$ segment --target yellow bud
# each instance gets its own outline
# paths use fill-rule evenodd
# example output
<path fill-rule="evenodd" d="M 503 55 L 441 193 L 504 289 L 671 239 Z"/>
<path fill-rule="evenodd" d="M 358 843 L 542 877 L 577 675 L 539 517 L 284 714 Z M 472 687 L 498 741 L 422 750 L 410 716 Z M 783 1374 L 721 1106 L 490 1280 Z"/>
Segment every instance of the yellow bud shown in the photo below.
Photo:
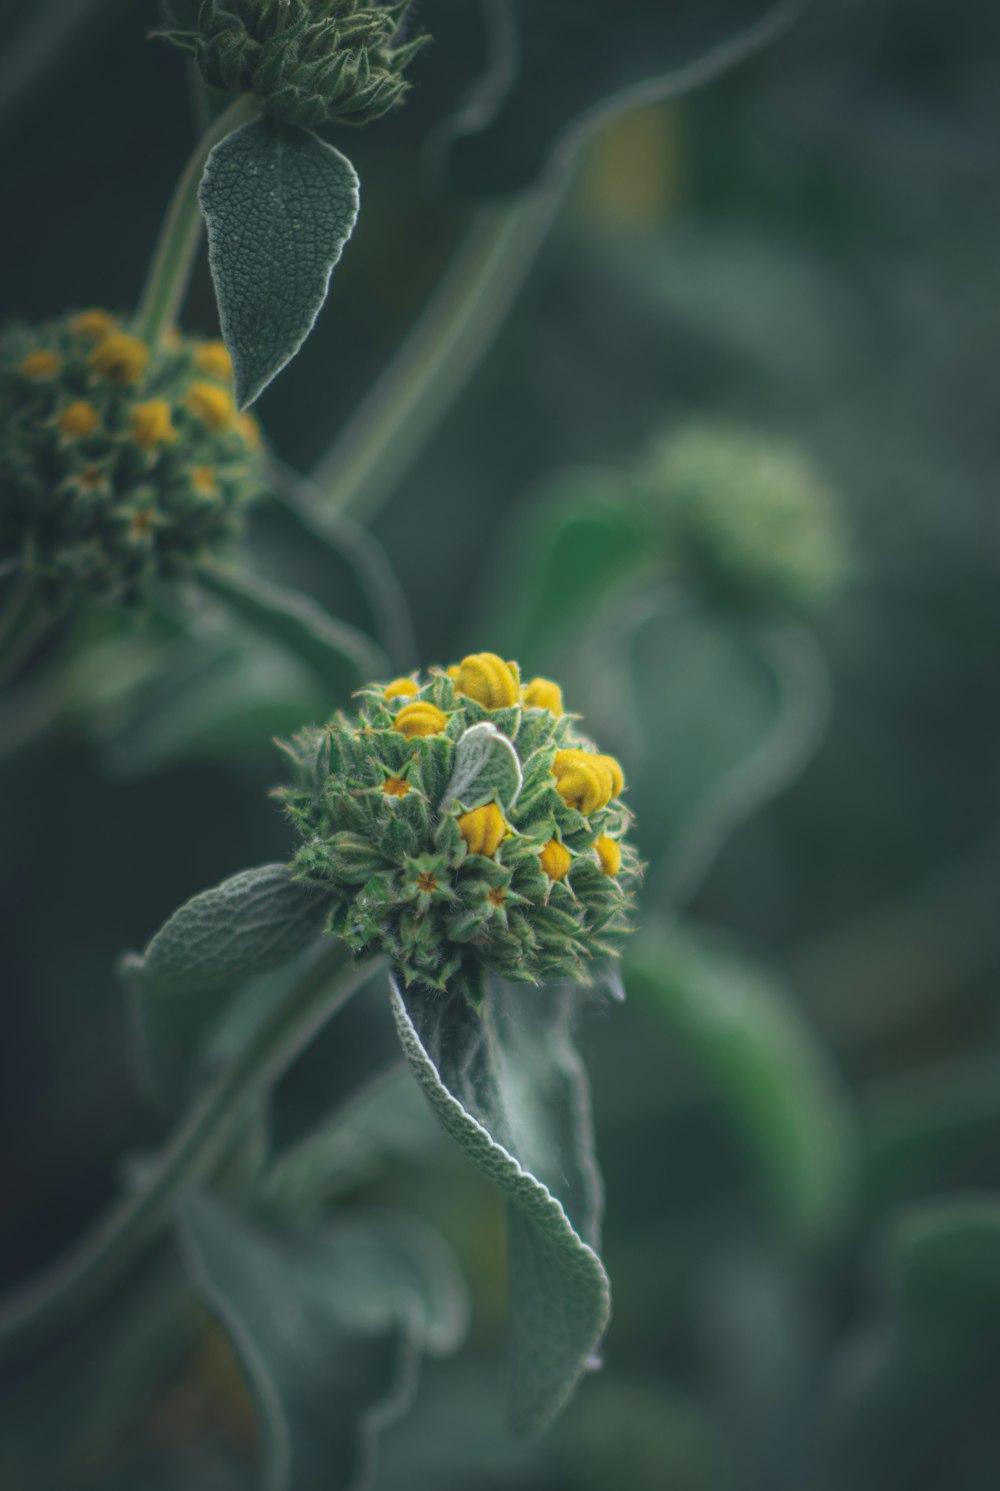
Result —
<path fill-rule="evenodd" d="M 177 433 L 172 423 L 170 403 L 162 399 L 155 399 L 134 405 L 130 420 L 132 439 L 143 449 L 152 450 L 161 445 L 171 443 L 177 439 Z"/>
<path fill-rule="evenodd" d="M 68 323 L 70 333 L 74 336 L 93 343 L 100 343 L 117 331 L 117 324 L 114 318 L 104 309 L 93 308 L 73 316 Z"/>
<path fill-rule="evenodd" d="M 29 381 L 44 381 L 58 376 L 63 366 L 61 357 L 56 353 L 46 350 L 38 350 L 27 355 L 22 361 L 19 368 L 20 375 Z"/>
<path fill-rule="evenodd" d="M 199 347 L 195 355 L 195 363 L 198 370 L 207 376 L 225 381 L 231 381 L 233 372 L 230 356 L 224 343 L 220 340 L 210 340 Z"/>
<path fill-rule="evenodd" d="M 620 796 L 625 784 L 623 772 L 619 762 L 613 757 L 609 755 L 601 755 L 597 758 L 604 764 L 610 773 L 612 786 L 611 796 L 616 798 Z"/>
<path fill-rule="evenodd" d="M 447 723 L 447 715 L 436 706 L 426 701 L 418 701 L 402 707 L 395 716 L 393 728 L 409 739 L 437 734 L 443 731 Z"/>
<path fill-rule="evenodd" d="M 490 653 L 482 653 L 467 656 L 459 665 L 454 683 L 457 691 L 490 710 L 516 705 L 520 696 L 520 683 L 516 664 L 506 663 L 497 655 Z"/>
<path fill-rule="evenodd" d="M 100 417 L 96 409 L 86 400 L 77 400 L 68 405 L 58 417 L 57 424 L 60 434 L 66 439 L 71 440 L 84 438 L 93 433 L 100 425 Z"/>
<path fill-rule="evenodd" d="M 383 696 L 387 701 L 399 697 L 412 697 L 418 693 L 418 686 L 411 678 L 401 677 L 389 683 L 383 691 Z"/>
<path fill-rule="evenodd" d="M 546 709 L 556 716 L 561 716 L 564 712 L 562 690 L 558 684 L 545 678 L 537 677 L 524 686 L 521 700 L 528 708 Z"/>
<path fill-rule="evenodd" d="M 114 384 L 125 385 L 139 382 L 145 373 L 150 355 L 148 347 L 140 340 L 124 333 L 116 332 L 103 339 L 90 355 L 90 363 L 95 372 Z"/>
<path fill-rule="evenodd" d="M 218 432 L 232 425 L 237 417 L 232 398 L 228 391 L 212 383 L 196 381 L 191 384 L 185 403 L 190 412 L 213 432 Z"/>
<path fill-rule="evenodd" d="M 446 675 L 453 684 L 457 682 L 459 671 L 459 665 L 455 664 L 447 667 L 445 671 Z"/>
<path fill-rule="evenodd" d="M 578 749 L 567 749 L 556 752 L 552 768 L 559 794 L 568 805 L 587 815 L 607 806 L 613 794 L 613 779 L 606 758 Z"/>
<path fill-rule="evenodd" d="M 458 826 L 469 852 L 492 858 L 509 831 L 498 806 L 494 802 L 461 815 L 458 819 Z"/>
<path fill-rule="evenodd" d="M 403 778 L 398 776 L 389 776 L 382 784 L 382 792 L 389 797 L 402 798 L 412 790 L 409 783 Z"/>
<path fill-rule="evenodd" d="M 553 838 L 546 843 L 538 855 L 542 868 L 552 881 L 563 881 L 571 866 L 572 858 L 568 849 L 558 840 Z"/>
<path fill-rule="evenodd" d="M 594 841 L 593 847 L 596 852 L 599 864 L 604 876 L 614 876 L 618 874 L 621 864 L 621 851 L 618 842 L 605 834 Z"/>
<path fill-rule="evenodd" d="M 256 418 L 248 412 L 242 412 L 237 417 L 237 427 L 248 447 L 254 451 L 259 451 L 262 445 L 262 439 L 260 426 Z"/>
<path fill-rule="evenodd" d="M 212 497 L 218 496 L 218 485 L 214 468 L 209 465 L 194 465 L 190 471 L 190 478 L 193 489 L 201 496 Z"/>

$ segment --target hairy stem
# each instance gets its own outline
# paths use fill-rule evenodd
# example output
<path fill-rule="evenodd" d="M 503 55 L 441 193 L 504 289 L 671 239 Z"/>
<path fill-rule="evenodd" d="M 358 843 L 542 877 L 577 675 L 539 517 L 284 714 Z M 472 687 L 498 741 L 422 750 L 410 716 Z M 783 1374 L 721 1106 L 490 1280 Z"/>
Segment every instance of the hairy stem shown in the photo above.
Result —
<path fill-rule="evenodd" d="M 202 228 L 198 192 L 206 160 L 213 147 L 234 130 L 257 115 L 256 105 L 248 98 L 241 97 L 232 103 L 207 130 L 194 149 L 177 183 L 165 216 L 153 255 L 136 318 L 136 333 L 152 346 L 175 324 L 190 278 Z"/>
<path fill-rule="evenodd" d="M 366 966 L 354 967 L 344 947 L 336 943 L 300 980 L 288 996 L 268 1016 L 232 1064 L 196 1102 L 139 1185 L 101 1217 L 67 1255 L 10 1298 L 0 1310 L 0 1360 L 43 1340 L 76 1321 L 114 1283 L 125 1266 L 163 1231 L 172 1203 L 185 1189 L 207 1177 L 224 1158 L 250 1108 L 274 1083 L 327 1019 L 350 997 L 371 970 Z"/>
<path fill-rule="evenodd" d="M 549 191 L 479 215 L 445 277 L 395 357 L 314 471 L 314 480 L 335 508 L 369 520 L 429 439 L 489 347 L 535 259 L 555 215 L 560 194 Z"/>

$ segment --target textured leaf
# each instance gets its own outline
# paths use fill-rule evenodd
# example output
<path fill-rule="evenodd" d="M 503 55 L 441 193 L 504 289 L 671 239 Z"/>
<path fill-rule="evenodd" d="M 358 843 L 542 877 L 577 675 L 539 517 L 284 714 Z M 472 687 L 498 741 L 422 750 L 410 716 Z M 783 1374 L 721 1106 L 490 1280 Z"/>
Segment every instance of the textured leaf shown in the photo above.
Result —
<path fill-rule="evenodd" d="M 343 704 L 363 681 L 386 671 L 386 662 L 380 649 L 365 635 L 345 623 L 331 617 L 312 599 L 235 568 L 207 567 L 199 573 L 203 586 L 226 603 L 239 618 L 291 653 L 317 676 L 327 690 L 331 704 Z"/>
<path fill-rule="evenodd" d="M 284 864 L 271 864 L 243 872 L 196 896 L 177 910 L 151 940 L 143 955 L 127 954 L 119 967 L 130 998 L 140 1062 L 149 1086 L 163 1099 L 181 1095 L 204 1044 L 234 996 L 264 971 L 293 963 L 315 939 L 324 915 L 323 899 L 293 880 Z"/>
<path fill-rule="evenodd" d="M 370 1473 L 377 1434 L 404 1411 L 413 1397 L 420 1353 L 448 1354 L 464 1337 L 467 1315 L 465 1290 L 446 1249 L 433 1232 L 409 1218 L 377 1213 L 310 1227 L 282 1227 L 251 1218 L 220 1197 L 204 1191 L 191 1195 L 178 1211 L 179 1240 L 192 1284 L 229 1334 L 255 1394 L 262 1426 L 263 1482 L 268 1491 L 350 1491 Z"/>
<path fill-rule="evenodd" d="M 209 255 L 223 336 L 232 358 L 237 402 L 242 409 L 253 402 L 296 353 L 307 336 L 326 297 L 330 276 L 354 227 L 359 207 L 359 183 L 352 165 L 341 153 L 309 132 L 268 120 L 259 120 L 230 133 L 209 154 L 200 190 L 200 202 L 207 226 Z"/>
<path fill-rule="evenodd" d="M 457 801 L 470 810 L 495 799 L 504 810 L 509 809 L 517 798 L 522 784 L 522 774 L 518 756 L 510 740 L 489 721 L 483 721 L 468 728 L 456 743 L 452 773 L 441 806 Z"/>
<path fill-rule="evenodd" d="M 792 998 L 775 976 L 745 958 L 646 918 L 647 926 L 626 952 L 626 981 L 633 994 L 642 998 L 695 1069 L 710 1096 L 728 1116 L 734 1132 L 751 1157 L 760 1182 L 787 1228 L 797 1237 L 820 1240 L 835 1233 L 846 1219 L 855 1195 L 856 1135 L 846 1098 L 818 1043 L 798 1016 Z"/>
<path fill-rule="evenodd" d="M 689 91 L 711 80 L 778 36 L 806 8 L 804 0 L 605 0 L 502 0 L 493 7 L 493 53 L 487 70 L 463 112 L 453 122 L 448 174 L 459 191 L 476 197 L 522 191 L 537 182 L 548 167 L 561 164 L 592 129 L 604 119 L 629 107 Z"/>
<path fill-rule="evenodd" d="M 570 1040 L 572 993 L 568 990 L 535 989 L 496 983 L 478 1015 L 462 997 L 392 990 L 393 1007 L 404 1051 L 419 1082 L 445 1128 L 479 1169 L 497 1184 L 509 1202 L 510 1338 L 511 1367 L 509 1415 L 515 1433 L 533 1433 L 545 1427 L 567 1402 L 583 1372 L 592 1364 L 610 1314 L 608 1279 L 597 1253 L 602 1193 L 593 1153 L 586 1080 Z"/>

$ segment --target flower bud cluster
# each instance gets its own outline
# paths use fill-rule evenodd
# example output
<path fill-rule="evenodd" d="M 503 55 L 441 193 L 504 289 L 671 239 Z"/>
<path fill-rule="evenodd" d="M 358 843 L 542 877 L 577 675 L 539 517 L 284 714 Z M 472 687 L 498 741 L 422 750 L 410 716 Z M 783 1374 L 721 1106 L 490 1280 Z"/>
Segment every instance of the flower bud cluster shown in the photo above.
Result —
<path fill-rule="evenodd" d="M 252 416 L 238 414 L 233 401 L 229 357 L 222 342 L 176 337 L 153 350 L 105 310 L 92 309 L 32 328 L 12 325 L 0 334 L 0 564 L 10 564 L 52 600 L 90 596 L 121 604 L 140 603 L 155 582 L 177 578 L 230 541 L 238 530 L 243 507 L 258 491 L 260 432 Z"/>
<path fill-rule="evenodd" d="M 631 815 L 620 799 L 625 785 L 618 761 L 600 754 L 563 709 L 559 685 L 539 678 L 522 687 L 517 667 L 493 654 L 476 654 L 455 667 L 364 688 L 356 720 L 339 714 L 325 727 L 306 729 L 284 747 L 294 764 L 294 784 L 277 791 L 302 838 L 292 872 L 330 897 L 329 932 L 344 939 L 357 955 L 380 953 L 388 957 L 404 983 L 460 991 L 477 1006 L 483 998 L 485 974 L 532 982 L 567 979 L 589 982 L 601 964 L 617 953 L 629 926 L 641 865 L 625 837 Z M 478 779 L 460 767 L 471 734 L 496 744 L 517 784 L 498 789 L 487 772 Z"/>
<path fill-rule="evenodd" d="M 385 5 L 368 0 L 200 0 L 196 27 L 162 32 L 162 36 L 193 55 L 208 85 L 221 90 L 253 96 L 267 116 L 306 129 L 328 122 L 361 125 L 379 117 L 400 101 L 409 86 L 402 73 L 427 39 L 424 35 L 396 45 L 396 39 L 410 0 Z"/>

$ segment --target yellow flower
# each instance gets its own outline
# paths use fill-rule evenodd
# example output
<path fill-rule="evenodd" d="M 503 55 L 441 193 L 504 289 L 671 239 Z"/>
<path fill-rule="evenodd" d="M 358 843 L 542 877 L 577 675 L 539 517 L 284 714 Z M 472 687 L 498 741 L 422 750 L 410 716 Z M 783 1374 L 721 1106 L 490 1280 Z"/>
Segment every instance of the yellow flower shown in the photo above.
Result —
<path fill-rule="evenodd" d="M 568 849 L 558 840 L 553 838 L 544 845 L 539 854 L 541 867 L 552 881 L 560 881 L 564 880 L 571 866 L 572 858 Z"/>
<path fill-rule="evenodd" d="M 196 381 L 191 384 L 186 400 L 186 405 L 190 412 L 213 432 L 218 432 L 232 425 L 236 417 L 236 413 L 232 398 L 228 391 L 212 383 Z"/>
<path fill-rule="evenodd" d="M 568 805 L 587 815 L 607 806 L 613 794 L 613 778 L 605 757 L 578 749 L 566 749 L 555 752 L 552 769 L 559 794 Z"/>
<path fill-rule="evenodd" d="M 199 371 L 207 376 L 225 381 L 231 381 L 233 372 L 230 356 L 224 343 L 220 340 L 211 340 L 199 347 L 195 355 L 195 363 Z"/>
<path fill-rule="evenodd" d="M 457 675 L 454 681 L 456 690 L 489 710 L 512 706 L 518 703 L 520 695 L 520 682 L 516 663 L 505 663 L 497 654 L 481 653 L 467 656 L 458 667 Z"/>
<path fill-rule="evenodd" d="M 131 414 L 131 430 L 133 441 L 144 449 L 151 450 L 160 445 L 171 443 L 177 439 L 177 433 L 172 423 L 170 403 L 162 399 L 154 399 L 134 405 Z"/>
<path fill-rule="evenodd" d="M 262 440 L 260 426 L 256 418 L 248 412 L 244 412 L 237 415 L 237 426 L 247 446 L 254 451 L 260 451 Z"/>
<path fill-rule="evenodd" d="M 389 683 L 383 691 L 383 696 L 387 701 L 399 697 L 412 697 L 418 693 L 418 686 L 412 678 L 400 677 Z"/>
<path fill-rule="evenodd" d="M 27 355 L 22 361 L 19 368 L 20 375 L 29 381 L 43 381 L 56 377 L 61 371 L 63 366 L 61 357 L 56 353 L 46 350 L 38 350 Z"/>
<path fill-rule="evenodd" d="M 149 348 L 139 339 L 124 333 L 116 332 L 102 340 L 90 355 L 90 363 L 95 372 L 114 384 L 125 385 L 138 383 L 145 373 L 150 357 Z"/>
<path fill-rule="evenodd" d="M 619 797 L 624 789 L 624 776 L 620 763 L 613 756 L 601 754 L 597 759 L 606 766 L 611 776 L 612 788 L 611 796 L 615 798 Z"/>
<path fill-rule="evenodd" d="M 457 681 L 459 673 L 459 665 L 455 664 L 447 667 L 445 671 L 446 675 L 453 684 Z"/>
<path fill-rule="evenodd" d="M 218 495 L 218 486 L 215 469 L 211 465 L 201 464 L 192 467 L 190 473 L 191 484 L 198 495 L 211 498 Z"/>
<path fill-rule="evenodd" d="M 58 417 L 57 424 L 60 434 L 68 440 L 81 439 L 93 433 L 100 425 L 100 417 L 96 409 L 86 400 L 78 400 L 69 404 Z"/>
<path fill-rule="evenodd" d="M 594 841 L 593 847 L 596 852 L 599 864 L 604 876 L 614 876 L 618 874 L 621 866 L 621 850 L 618 842 L 605 834 Z"/>
<path fill-rule="evenodd" d="M 548 709 L 554 716 L 561 716 L 564 712 L 562 690 L 558 684 L 545 678 L 536 677 L 523 687 L 522 700 L 528 708 Z"/>
<path fill-rule="evenodd" d="M 381 791 L 387 796 L 401 798 L 408 794 L 412 789 L 409 783 L 402 777 L 391 775 L 383 782 Z"/>
<path fill-rule="evenodd" d="M 73 316 L 69 321 L 68 326 L 71 334 L 81 339 L 94 343 L 100 343 L 117 331 L 117 324 L 114 318 L 104 309 L 93 308 Z"/>
<path fill-rule="evenodd" d="M 402 707 L 395 716 L 393 728 L 409 739 L 441 733 L 447 724 L 447 715 L 436 706 L 426 701 L 418 701 Z"/>
<path fill-rule="evenodd" d="M 492 858 L 509 831 L 499 808 L 494 802 L 461 815 L 458 819 L 458 826 L 469 852 Z"/>

